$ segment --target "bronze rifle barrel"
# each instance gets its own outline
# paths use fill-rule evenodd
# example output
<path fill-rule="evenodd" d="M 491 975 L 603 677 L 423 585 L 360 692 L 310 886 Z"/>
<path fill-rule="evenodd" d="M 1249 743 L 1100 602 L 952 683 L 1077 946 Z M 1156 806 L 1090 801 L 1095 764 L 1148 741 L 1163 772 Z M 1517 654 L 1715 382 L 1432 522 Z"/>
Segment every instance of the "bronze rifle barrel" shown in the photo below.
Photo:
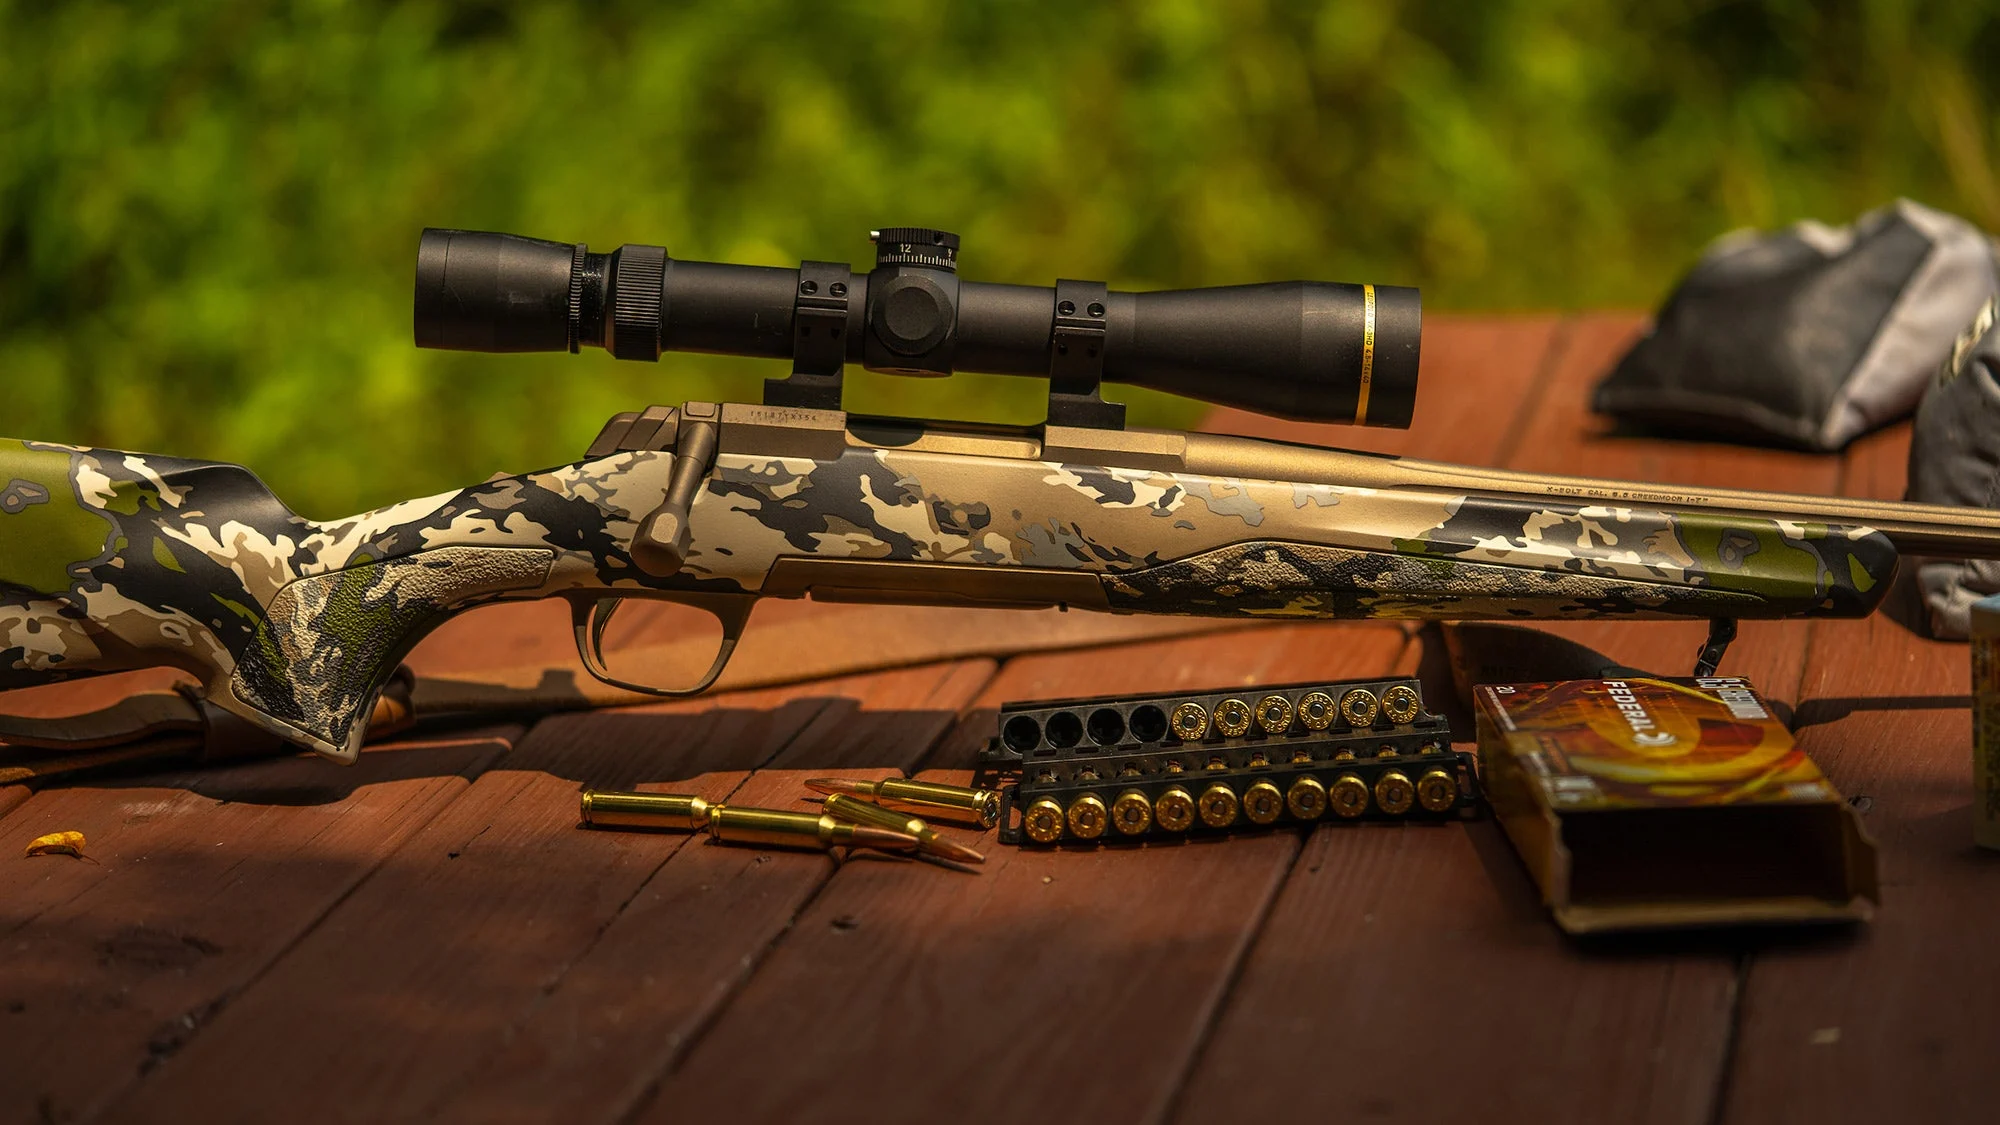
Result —
<path fill-rule="evenodd" d="M 1188 434 L 1183 459 L 1187 472 L 1369 488 L 1423 488 L 1503 496 L 1529 502 L 1694 509 L 1802 521 L 1856 524 L 1879 530 L 1904 554 L 1953 558 L 2000 558 L 2000 511 L 1892 501 L 1599 479 L 1457 465 L 1344 450 L 1206 434 Z"/>

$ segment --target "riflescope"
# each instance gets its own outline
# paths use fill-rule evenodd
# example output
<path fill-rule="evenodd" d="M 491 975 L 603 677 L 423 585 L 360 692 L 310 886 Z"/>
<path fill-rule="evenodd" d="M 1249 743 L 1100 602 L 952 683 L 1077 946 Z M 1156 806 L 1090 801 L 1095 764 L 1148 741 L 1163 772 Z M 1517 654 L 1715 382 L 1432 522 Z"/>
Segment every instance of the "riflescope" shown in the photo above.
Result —
<path fill-rule="evenodd" d="M 845 264 L 809 261 L 794 269 L 674 260 L 661 247 L 629 243 L 611 252 L 501 233 L 427 229 L 420 241 L 415 294 L 415 338 L 421 347 L 492 352 L 557 351 L 600 345 L 622 359 L 655 360 L 667 350 L 792 359 L 793 376 L 767 382 L 767 403 L 839 409 L 841 367 L 852 362 L 874 371 L 932 377 L 963 371 L 1047 377 L 1051 382 L 1051 423 L 1119 427 L 1123 408 L 1098 399 L 1099 380 L 1122 382 L 1289 419 L 1404 428 L 1411 422 L 1419 373 L 1421 314 L 1417 289 L 1298 281 L 1172 291 L 1116 292 L 1097 282 L 1063 280 L 1046 287 L 962 281 L 956 274 L 959 238 L 923 227 L 872 231 L 877 262 L 861 275 Z"/>

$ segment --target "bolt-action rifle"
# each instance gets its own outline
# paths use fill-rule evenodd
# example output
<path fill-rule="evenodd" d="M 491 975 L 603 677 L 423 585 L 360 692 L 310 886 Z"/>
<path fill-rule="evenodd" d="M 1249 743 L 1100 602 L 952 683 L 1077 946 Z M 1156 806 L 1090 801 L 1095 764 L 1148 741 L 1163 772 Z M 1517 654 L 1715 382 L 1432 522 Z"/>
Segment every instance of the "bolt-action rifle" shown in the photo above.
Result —
<path fill-rule="evenodd" d="M 581 460 L 327 523 L 298 517 L 244 467 L 37 442 L 0 441 L 0 690 L 138 666 L 173 665 L 196 674 L 214 705 L 339 762 L 355 759 L 374 700 L 410 646 L 447 616 L 498 599 L 567 598 L 582 659 L 599 678 L 636 691 L 675 696 L 702 691 L 720 674 L 758 598 L 777 597 L 1278 618 L 1704 618 L 1713 624 L 1699 664 L 1712 670 L 1740 618 L 1867 615 L 1886 594 L 1899 554 L 2000 558 L 2000 515 L 1979 510 L 1532 475 L 1218 435 L 1128 429 L 1100 382 L 1128 382 L 1293 419 L 1407 427 L 1419 369 L 1420 306 L 1414 289 L 1300 282 L 1139 294 L 1067 279 L 1047 288 L 961 281 L 955 235 L 908 228 L 878 231 L 873 271 L 818 261 L 787 269 L 672 260 L 660 247 L 627 244 L 612 253 L 494 233 L 426 230 L 419 247 L 415 326 L 419 346 L 502 352 L 604 347 L 621 359 L 654 360 L 670 349 L 791 359 L 789 376 L 767 380 L 762 404 L 694 403 L 615 416 Z M 1047 377 L 1047 424 L 1018 428 L 853 416 L 840 409 L 843 365 L 931 377 L 962 370 Z M 707 672 L 681 684 L 638 683 L 608 669 L 602 640 L 615 611 L 633 599 L 669 599 L 714 615 L 721 639 Z"/>

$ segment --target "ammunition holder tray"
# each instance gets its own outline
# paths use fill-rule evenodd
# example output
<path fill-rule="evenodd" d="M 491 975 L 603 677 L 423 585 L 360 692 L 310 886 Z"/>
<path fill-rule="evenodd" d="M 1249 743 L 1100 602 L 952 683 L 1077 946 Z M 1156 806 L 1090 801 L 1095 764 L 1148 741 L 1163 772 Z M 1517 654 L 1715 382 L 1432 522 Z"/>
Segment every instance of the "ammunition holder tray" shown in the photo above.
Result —
<path fill-rule="evenodd" d="M 1480 798 L 1471 755 L 1453 752 L 1447 722 L 1423 708 L 1420 685 L 1413 679 L 1385 679 L 1154 696 L 1105 697 L 1003 706 L 998 718 L 998 734 L 980 755 L 981 776 L 1017 779 L 1001 788 L 1000 840 L 1004 843 L 1143 840 L 1339 819 L 1450 819 L 1476 812 Z"/>

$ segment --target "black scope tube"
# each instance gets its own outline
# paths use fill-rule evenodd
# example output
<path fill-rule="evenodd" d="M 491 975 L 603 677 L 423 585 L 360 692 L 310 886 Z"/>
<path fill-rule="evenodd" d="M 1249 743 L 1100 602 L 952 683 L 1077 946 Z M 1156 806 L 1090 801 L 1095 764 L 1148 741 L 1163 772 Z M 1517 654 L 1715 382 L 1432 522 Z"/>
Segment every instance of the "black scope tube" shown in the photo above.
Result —
<path fill-rule="evenodd" d="M 802 270 L 670 259 L 661 248 L 632 243 L 599 255 L 582 246 L 487 232 L 426 230 L 420 242 L 415 297 L 415 336 L 420 347 L 493 352 L 578 350 L 585 345 L 605 347 L 621 358 L 653 360 L 668 350 L 782 359 L 794 357 Z M 1136 293 L 1106 291 L 1102 300 L 1102 378 L 1295 420 L 1407 428 L 1414 410 L 1420 359 L 1421 311 L 1416 289 L 1294 281 L 1217 288 Z M 957 281 L 953 267 L 878 266 L 873 274 L 847 273 L 844 361 L 896 373 L 942 375 L 955 370 L 1047 377 L 1054 359 L 1058 302 L 1055 288 Z M 942 316 L 939 338 L 919 351 L 884 352 L 887 327 L 912 317 Z M 914 307 L 887 303 L 891 288 L 909 289 L 913 273 L 927 294 Z"/>

